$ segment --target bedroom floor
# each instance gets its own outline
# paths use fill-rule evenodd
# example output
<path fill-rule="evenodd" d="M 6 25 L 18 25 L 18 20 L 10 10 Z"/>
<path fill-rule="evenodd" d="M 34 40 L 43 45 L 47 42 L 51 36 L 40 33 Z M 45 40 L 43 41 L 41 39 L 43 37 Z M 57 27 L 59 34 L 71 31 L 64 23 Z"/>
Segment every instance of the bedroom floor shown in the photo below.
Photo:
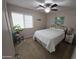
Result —
<path fill-rule="evenodd" d="M 71 56 L 74 48 L 74 46 L 66 43 L 67 42 L 62 41 L 61 43 L 56 46 L 56 51 L 50 54 L 45 48 L 40 45 L 37 41 L 33 41 L 32 38 L 27 38 L 29 39 L 25 39 L 25 40 L 15 47 L 15 50 L 17 54 L 18 54 L 20 55 L 16 57 L 19 57 L 15 59 L 70 59 Z"/>

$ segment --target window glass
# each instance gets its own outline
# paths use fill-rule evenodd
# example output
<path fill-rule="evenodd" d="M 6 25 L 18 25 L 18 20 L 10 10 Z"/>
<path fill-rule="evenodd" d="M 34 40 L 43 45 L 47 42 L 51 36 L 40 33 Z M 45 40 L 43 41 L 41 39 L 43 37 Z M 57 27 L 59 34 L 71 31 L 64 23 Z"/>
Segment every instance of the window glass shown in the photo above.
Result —
<path fill-rule="evenodd" d="M 23 14 L 17 13 L 12 13 L 12 14 L 13 26 L 20 25 L 22 29 L 23 27 L 24 29 L 23 18 Z"/>
<path fill-rule="evenodd" d="M 22 29 L 23 28 L 33 28 L 33 17 L 30 15 L 28 15 L 17 13 L 12 12 L 12 14 L 13 26 L 20 25 Z"/>
<path fill-rule="evenodd" d="M 33 26 L 33 21 L 32 17 L 33 16 L 25 15 L 25 28 L 32 28 Z"/>

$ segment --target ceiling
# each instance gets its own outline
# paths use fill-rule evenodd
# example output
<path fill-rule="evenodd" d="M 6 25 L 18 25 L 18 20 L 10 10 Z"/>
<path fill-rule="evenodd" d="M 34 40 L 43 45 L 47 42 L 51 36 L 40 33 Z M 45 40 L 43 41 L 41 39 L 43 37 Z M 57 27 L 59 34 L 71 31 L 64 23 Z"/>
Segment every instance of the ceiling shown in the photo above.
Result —
<path fill-rule="evenodd" d="M 40 3 L 44 3 L 46 1 L 44 0 L 6 0 L 7 2 L 7 3 L 15 5 L 22 7 L 31 9 L 36 10 L 38 9 L 34 8 L 40 4 Z M 75 9 L 76 7 L 76 0 L 49 0 L 47 1 L 52 1 L 53 3 L 57 3 L 60 7 L 61 10 L 69 8 L 72 9 L 72 8 Z"/>

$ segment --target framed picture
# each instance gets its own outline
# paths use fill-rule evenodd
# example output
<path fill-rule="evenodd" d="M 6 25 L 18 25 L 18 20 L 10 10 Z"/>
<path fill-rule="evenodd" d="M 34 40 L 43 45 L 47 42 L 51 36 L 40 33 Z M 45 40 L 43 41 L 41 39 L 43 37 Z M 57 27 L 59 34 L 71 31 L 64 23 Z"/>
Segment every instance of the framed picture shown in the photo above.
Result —
<path fill-rule="evenodd" d="M 55 17 L 55 24 L 60 25 L 64 24 L 64 17 L 63 16 L 61 17 Z"/>

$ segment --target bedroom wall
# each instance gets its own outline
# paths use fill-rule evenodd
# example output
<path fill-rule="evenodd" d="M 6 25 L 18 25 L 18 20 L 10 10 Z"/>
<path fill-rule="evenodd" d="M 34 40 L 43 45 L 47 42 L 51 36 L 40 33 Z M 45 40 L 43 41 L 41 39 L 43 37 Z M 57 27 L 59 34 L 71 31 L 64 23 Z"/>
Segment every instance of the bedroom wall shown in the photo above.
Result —
<path fill-rule="evenodd" d="M 36 30 L 45 28 L 46 26 L 46 15 L 47 14 L 43 13 L 29 9 L 16 6 L 15 5 L 7 4 L 9 16 L 11 24 L 12 25 L 14 24 L 12 24 L 11 11 L 12 11 L 21 13 L 29 15 L 32 15 L 33 17 L 33 22 L 34 28 L 28 28 L 30 29 L 25 28 L 22 33 L 23 34 L 25 38 L 30 37 L 33 35 Z M 41 21 L 37 21 L 37 19 L 41 19 Z M 11 27 L 12 27 L 12 26 L 11 25 Z"/>
<path fill-rule="evenodd" d="M 65 17 L 64 22 L 64 24 L 65 26 L 74 28 L 76 31 L 76 10 L 72 9 L 69 9 L 65 10 L 54 12 L 48 14 L 47 17 L 47 27 L 48 27 L 52 26 L 50 25 L 54 23 L 55 19 L 55 17 L 60 16 L 64 16 Z"/>

